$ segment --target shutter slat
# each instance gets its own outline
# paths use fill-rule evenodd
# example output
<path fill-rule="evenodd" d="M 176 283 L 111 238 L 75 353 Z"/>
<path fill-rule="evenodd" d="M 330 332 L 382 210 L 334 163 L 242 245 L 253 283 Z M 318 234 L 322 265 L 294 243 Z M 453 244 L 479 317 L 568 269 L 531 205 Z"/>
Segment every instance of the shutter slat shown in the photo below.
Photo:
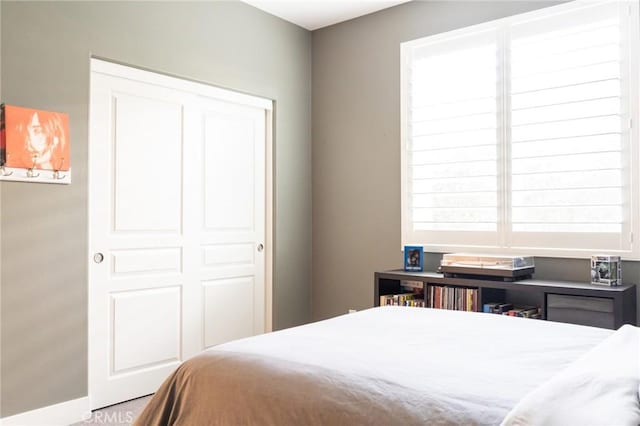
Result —
<path fill-rule="evenodd" d="M 471 191 L 484 191 L 482 192 L 495 191 L 497 184 L 497 179 L 494 177 L 481 177 L 477 178 L 472 178 L 468 179 L 464 178 L 446 179 L 415 180 L 412 182 L 412 186 L 416 192 L 442 193 L 465 193 Z M 464 195 L 460 195 L 462 198 Z"/>
<path fill-rule="evenodd" d="M 497 207 L 497 197 L 495 192 L 475 192 L 473 193 L 466 193 L 464 197 L 460 197 L 460 193 L 414 194 L 412 198 L 412 206 L 415 208 L 463 208 L 486 207 Z"/>
<path fill-rule="evenodd" d="M 414 166 L 412 169 L 412 179 L 433 179 L 438 178 L 484 176 L 497 174 L 495 161 L 477 161 L 479 162 L 461 164 L 453 163 L 453 164 Z"/>
<path fill-rule="evenodd" d="M 520 190 L 561 189 L 594 188 L 618 186 L 622 186 L 622 174 L 620 170 L 607 170 L 603 171 L 577 172 L 565 172 L 524 175 L 513 174 L 512 179 L 512 190 L 516 191 Z"/>
<path fill-rule="evenodd" d="M 512 219 L 514 223 L 613 223 L 611 224 L 620 223 L 622 219 L 622 214 L 620 206 L 604 206 L 598 205 L 587 208 L 572 206 L 548 207 L 535 207 L 531 206 L 512 208 Z"/>
<path fill-rule="evenodd" d="M 570 189 L 557 189 L 541 191 L 532 190 L 518 191 L 514 192 L 512 198 L 512 207 L 530 207 L 563 206 L 561 205 L 574 206 L 611 205 L 620 205 L 622 202 L 622 192 L 620 187 L 600 187 L 602 188 Z"/>
<path fill-rule="evenodd" d="M 465 100 L 457 102 L 445 103 L 441 103 L 437 105 L 413 105 L 412 112 L 414 120 L 451 118 L 460 116 L 464 116 L 476 113 L 495 113 L 496 109 L 496 102 L 494 97 Z"/>
<path fill-rule="evenodd" d="M 619 234 L 622 230 L 622 226 L 619 224 L 604 224 L 582 223 L 557 223 L 553 224 L 547 223 L 540 224 L 532 223 L 517 223 L 513 225 L 513 231 L 518 232 L 530 232 L 539 233 L 543 232 L 554 233 L 562 233 L 564 236 L 567 233 L 608 233 Z"/>
<path fill-rule="evenodd" d="M 429 151 L 418 151 L 412 153 L 412 166 L 434 164 L 461 163 L 471 163 L 480 161 L 493 160 L 497 158 L 496 148 L 489 146 L 480 146 L 478 147 L 469 147 L 462 149 L 445 149 Z"/>
<path fill-rule="evenodd" d="M 419 222 L 450 222 L 463 223 L 486 222 L 497 222 L 497 207 L 477 207 L 472 209 L 468 208 L 461 209 L 451 208 L 443 208 L 439 209 L 427 208 L 414 208 L 412 212 L 414 219 Z"/>
<path fill-rule="evenodd" d="M 527 125 L 513 126 L 511 130 L 512 139 L 514 142 L 550 139 L 568 138 L 580 136 L 591 136 L 606 133 L 620 133 L 621 129 L 621 121 L 619 115 L 609 115 L 600 117 L 580 118 L 557 122 L 546 123 Z"/>
<path fill-rule="evenodd" d="M 618 43 L 613 44 L 593 46 L 559 54 L 542 55 L 537 55 L 533 52 L 527 52 L 529 55 L 526 60 L 516 62 L 512 62 L 511 70 L 515 78 L 532 77 L 547 75 L 556 72 L 572 70 L 574 72 L 580 72 L 584 69 L 606 64 L 619 63 L 620 59 L 620 47 Z"/>
<path fill-rule="evenodd" d="M 599 64 L 539 74 L 531 76 L 513 76 L 512 81 L 512 94 L 521 94 L 543 90 L 554 89 L 559 89 L 567 87 L 605 81 L 620 78 L 619 62 L 615 61 Z"/>
<path fill-rule="evenodd" d="M 413 221 L 413 229 L 419 231 L 444 231 L 467 232 L 485 232 L 496 231 L 497 227 L 496 222 L 474 222 L 472 223 L 468 222 L 464 223 L 446 222 L 421 222 Z"/>
<path fill-rule="evenodd" d="M 545 89 L 524 93 L 514 93 L 512 90 L 511 102 L 513 110 L 517 110 L 549 105 L 556 105 L 564 103 L 575 102 L 612 96 L 616 97 L 620 97 L 620 81 L 617 77 L 594 82 L 588 82 L 570 86 Z"/>
<path fill-rule="evenodd" d="M 484 130 L 425 136 L 412 136 L 413 140 L 408 144 L 410 148 L 416 151 L 425 150 L 430 148 L 437 149 L 471 146 L 496 145 L 496 129 Z"/>
<path fill-rule="evenodd" d="M 610 97 L 602 98 L 595 100 L 558 104 L 552 104 L 542 107 L 530 108 L 512 111 L 512 125 L 535 124 L 556 121 L 575 119 L 589 117 L 594 117 L 620 114 L 620 99 L 611 95 Z"/>
<path fill-rule="evenodd" d="M 466 132 L 470 131 L 496 129 L 495 114 L 476 114 L 463 117 L 459 117 L 451 119 L 429 120 L 413 121 L 412 126 L 413 134 L 417 136 L 425 136 L 443 134 L 449 134 L 459 132 Z"/>
<path fill-rule="evenodd" d="M 512 166 L 515 175 L 527 175 L 540 173 L 559 172 L 568 172 L 600 170 L 621 170 L 621 154 L 618 150 L 611 152 L 589 153 L 582 153 L 578 152 L 572 155 L 552 156 L 534 156 L 524 159 L 513 159 Z"/>
<path fill-rule="evenodd" d="M 442 146 L 430 147 L 428 143 L 421 145 L 414 149 L 411 149 L 411 152 L 415 153 L 422 152 L 434 152 L 450 150 L 457 149 L 468 149 L 472 147 L 476 148 L 489 147 L 495 149 L 495 143 L 485 143 L 484 141 L 479 143 L 474 143 L 470 140 L 469 144 L 457 146 Z"/>

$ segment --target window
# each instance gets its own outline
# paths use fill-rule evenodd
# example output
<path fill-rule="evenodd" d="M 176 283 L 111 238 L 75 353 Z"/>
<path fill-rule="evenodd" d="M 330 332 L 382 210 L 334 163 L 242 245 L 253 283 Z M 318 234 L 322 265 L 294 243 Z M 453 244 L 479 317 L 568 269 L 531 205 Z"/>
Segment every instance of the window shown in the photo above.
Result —
<path fill-rule="evenodd" d="M 402 44 L 402 244 L 421 244 L 431 251 L 453 251 L 477 248 L 484 251 L 525 252 L 541 255 L 584 256 L 603 251 L 640 259 L 640 251 L 632 236 L 638 224 L 638 170 L 640 166 L 637 130 L 631 118 L 638 116 L 638 9 L 637 1 L 593 3 L 574 2 Z"/>

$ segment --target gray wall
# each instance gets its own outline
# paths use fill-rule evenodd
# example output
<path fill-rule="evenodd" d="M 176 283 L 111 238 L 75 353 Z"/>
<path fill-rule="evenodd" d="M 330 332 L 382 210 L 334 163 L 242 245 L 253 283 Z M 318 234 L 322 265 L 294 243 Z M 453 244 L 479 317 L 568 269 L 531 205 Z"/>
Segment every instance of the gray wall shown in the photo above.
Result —
<path fill-rule="evenodd" d="M 311 33 L 240 2 L 2 2 L 2 96 L 6 103 L 69 112 L 71 129 L 73 182 L 71 186 L 15 183 L 2 183 L 1 227 L 2 231 L 1 315 L 2 347 L 0 412 L 3 417 L 87 395 L 87 149 L 89 82 L 89 57 L 93 55 L 275 99 L 275 240 L 274 325 L 276 329 L 300 324 L 310 320 L 311 242 L 311 50 Z"/>
<path fill-rule="evenodd" d="M 312 118 L 313 156 L 313 318 L 320 319 L 344 313 L 350 308 L 362 309 L 373 305 L 373 271 L 402 267 L 400 223 L 400 43 L 406 41 L 548 6 L 555 3 L 536 1 L 498 1 L 492 2 L 470 1 L 425 1 L 409 3 L 313 32 L 313 113 Z M 584 281 L 590 280 L 588 260 L 537 258 L 535 278 Z M 640 268 L 637 262 L 625 262 L 623 266 L 624 280 L 640 284 Z M 427 254 L 427 262 L 433 271 L 438 266 L 441 254 Z"/>

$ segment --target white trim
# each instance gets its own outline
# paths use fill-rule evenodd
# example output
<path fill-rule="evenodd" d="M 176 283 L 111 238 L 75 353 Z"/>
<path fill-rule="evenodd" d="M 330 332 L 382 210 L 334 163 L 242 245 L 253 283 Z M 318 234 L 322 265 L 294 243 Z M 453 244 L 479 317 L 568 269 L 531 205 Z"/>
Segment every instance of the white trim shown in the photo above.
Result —
<path fill-rule="evenodd" d="M 511 223 L 511 204 L 512 200 L 511 187 L 511 162 L 506 160 L 511 158 L 511 99 L 509 95 L 511 88 L 511 51 L 503 47 L 510 45 L 511 34 L 509 28 L 501 28 L 498 33 L 497 55 L 501 55 L 498 59 L 499 73 L 497 77 L 499 87 L 497 90 L 499 103 L 497 115 L 499 132 L 498 141 L 498 154 L 497 159 L 499 163 L 498 178 L 498 188 L 499 194 L 497 207 L 499 213 L 497 227 L 499 236 L 498 245 L 502 247 L 509 246 L 511 242 L 511 235 L 508 229 Z"/>
<path fill-rule="evenodd" d="M 639 129 L 640 95 L 640 61 L 638 53 L 640 49 L 640 1 L 630 1 L 628 12 L 629 16 L 628 25 L 629 32 L 628 36 L 629 62 L 629 92 L 630 96 L 629 105 L 630 110 L 629 118 L 631 127 L 629 131 L 629 156 L 631 160 L 630 184 L 631 204 L 630 208 L 631 216 L 629 220 L 631 235 L 628 236 L 633 253 L 630 258 L 636 260 L 640 259 L 640 244 L 635 241 L 640 235 L 640 196 L 640 187 L 638 183 L 640 178 L 640 172 L 636 166 L 640 164 L 640 133 Z"/>
<path fill-rule="evenodd" d="M 410 208 L 407 204 L 407 195 L 408 187 L 407 182 L 408 178 L 407 174 L 407 140 L 409 132 L 408 129 L 408 113 L 407 106 L 409 94 L 408 91 L 408 70 L 410 70 L 410 65 L 411 45 L 407 43 L 401 43 L 401 70 L 400 68 L 401 82 L 400 92 L 401 97 L 400 101 L 401 123 L 401 143 L 400 147 L 401 151 L 401 223 L 401 250 L 404 250 L 404 245 L 409 239 L 410 235 L 408 227 L 409 223 L 411 223 L 409 215 Z"/>
<path fill-rule="evenodd" d="M 40 426 L 44 425 L 53 426 L 65 426 L 88 419 L 91 414 L 89 407 L 89 397 L 85 397 L 71 400 L 7 417 L 0 419 L 1 426 Z"/>
<path fill-rule="evenodd" d="M 273 112 L 272 105 L 266 111 L 266 124 L 265 128 L 266 132 L 265 179 L 265 195 L 266 199 L 265 206 L 266 211 L 265 218 L 265 297 L 265 332 L 269 332 L 273 331 L 273 292 L 274 248 L 274 235 L 273 228 L 275 212 L 274 209 L 274 197 L 275 189 L 274 184 L 275 178 L 274 174 L 273 125 Z"/>
<path fill-rule="evenodd" d="M 87 214 L 86 218 L 87 246 L 87 255 L 84 261 L 88 263 L 92 254 L 91 239 L 91 213 L 90 209 L 91 203 L 91 196 L 92 178 L 89 166 L 91 162 L 91 147 L 92 133 L 91 129 L 92 103 L 91 95 L 94 75 L 91 69 L 96 60 L 89 57 L 89 75 L 88 126 L 87 153 L 87 165 L 88 169 L 86 178 Z M 92 276 L 90 267 L 87 267 L 87 285 L 86 289 L 87 293 L 87 313 L 86 317 L 87 327 L 87 338 L 86 342 L 87 358 L 87 374 L 86 379 L 88 394 L 88 399 L 89 411 L 92 405 L 91 402 L 91 365 L 96 362 L 92 359 L 91 348 L 91 322 L 92 314 L 91 291 L 91 282 Z"/>
<path fill-rule="evenodd" d="M 91 58 L 91 72 L 94 72 L 147 83 L 156 84 L 160 86 L 188 92 L 194 94 L 215 98 L 221 100 L 246 106 L 251 106 L 272 111 L 273 105 L 272 100 L 227 89 L 215 87 L 208 83 L 204 82 L 190 81 L 183 78 L 160 74 L 156 71 L 147 71 L 142 69 L 121 65 L 95 58 Z"/>

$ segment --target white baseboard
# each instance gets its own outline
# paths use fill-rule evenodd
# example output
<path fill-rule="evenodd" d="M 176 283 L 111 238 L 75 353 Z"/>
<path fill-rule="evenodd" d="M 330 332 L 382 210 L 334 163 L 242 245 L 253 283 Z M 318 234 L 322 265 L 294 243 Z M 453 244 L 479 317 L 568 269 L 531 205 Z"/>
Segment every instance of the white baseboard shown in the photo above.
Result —
<path fill-rule="evenodd" d="M 89 401 L 89 397 L 83 397 L 30 411 L 11 416 L 0 419 L 0 426 L 40 426 L 44 425 L 51 426 L 67 426 L 71 424 L 85 420 L 91 414 Z"/>

